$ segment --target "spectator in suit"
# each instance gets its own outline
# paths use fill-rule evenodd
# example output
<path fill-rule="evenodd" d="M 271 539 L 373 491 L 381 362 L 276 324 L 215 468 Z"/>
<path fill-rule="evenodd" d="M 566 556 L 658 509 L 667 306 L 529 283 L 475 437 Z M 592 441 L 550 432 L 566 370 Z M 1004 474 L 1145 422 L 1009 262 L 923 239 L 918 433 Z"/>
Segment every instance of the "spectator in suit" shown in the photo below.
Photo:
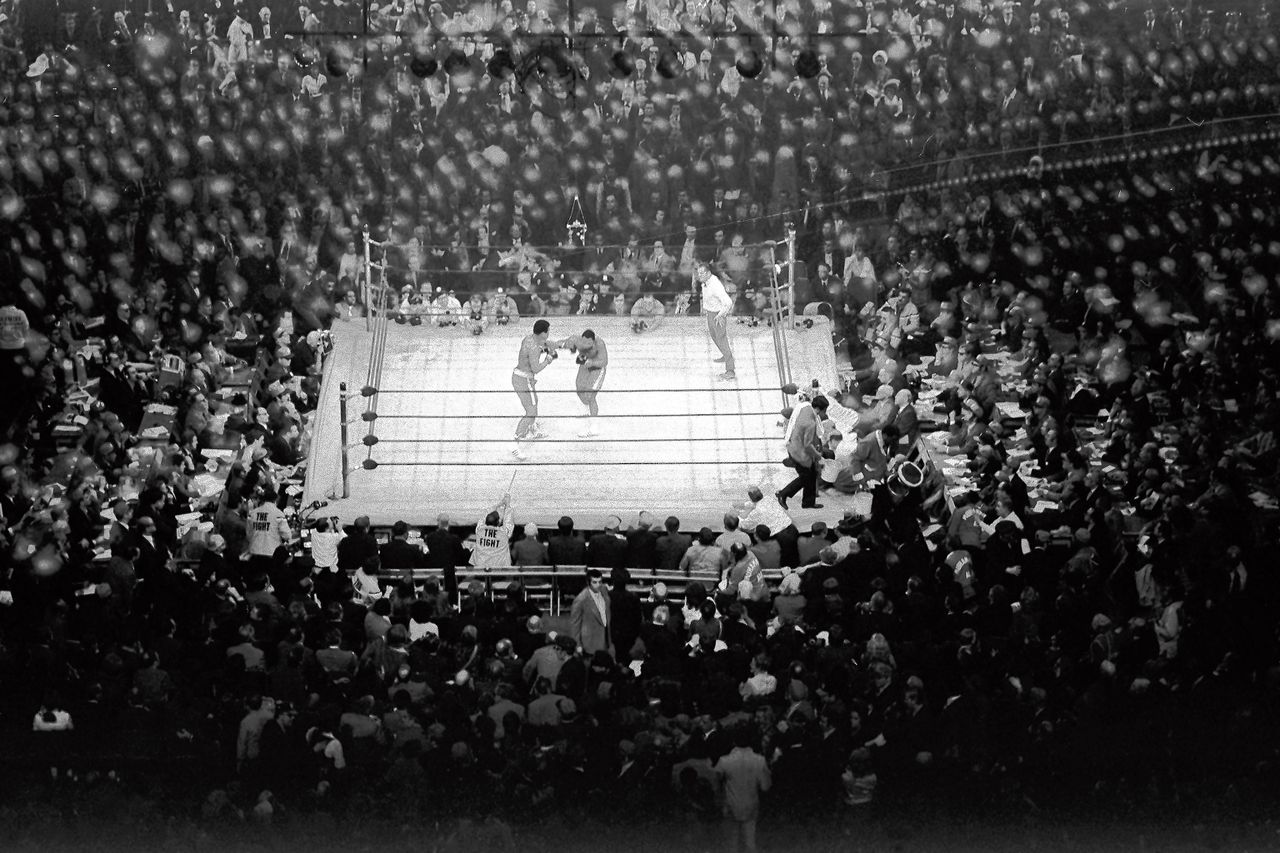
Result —
<path fill-rule="evenodd" d="M 685 553 L 693 543 L 692 537 L 679 531 L 680 520 L 674 516 L 669 516 L 664 523 L 665 532 L 656 539 L 655 546 L 655 551 L 657 558 L 657 567 L 661 572 L 668 573 L 677 571 Z"/>
<path fill-rule="evenodd" d="M 615 516 L 610 516 L 606 521 L 602 532 L 594 535 L 588 540 L 586 548 L 586 563 L 590 566 L 608 569 L 626 568 L 627 540 L 619 532 L 621 521 Z"/>
<path fill-rule="evenodd" d="M 631 579 L 629 573 L 625 568 L 611 572 L 609 596 L 612 620 L 610 627 L 611 636 L 618 660 L 624 663 L 630 659 L 630 653 L 639 636 L 643 619 L 643 608 L 639 596 L 627 588 Z"/>
<path fill-rule="evenodd" d="M 900 717 L 886 734 L 888 742 L 886 747 L 904 783 L 908 783 L 917 795 L 932 781 L 935 753 L 936 727 L 929 712 L 926 708 L 921 689 L 911 685 L 903 692 L 900 704 Z"/>
<path fill-rule="evenodd" d="M 684 227 L 685 240 L 681 247 L 678 264 L 679 276 L 679 286 L 688 287 L 693 280 L 694 265 L 703 258 L 697 242 L 697 230 L 695 226 L 687 223 Z"/>
<path fill-rule="evenodd" d="M 575 531 L 573 518 L 564 516 L 559 519 L 556 533 L 551 535 L 548 540 L 548 557 L 552 565 L 559 566 L 572 565 L 585 565 L 587 561 L 587 547 L 583 535 Z"/>
<path fill-rule="evenodd" d="M 851 450 L 844 448 L 851 442 L 845 441 L 837 453 L 837 461 L 829 473 L 831 479 L 827 481 L 827 487 L 849 494 L 868 489 L 868 481 L 883 481 L 892 459 L 893 442 L 888 445 L 888 451 L 882 451 L 884 430 L 897 430 L 892 423 L 854 442 Z"/>
<path fill-rule="evenodd" d="M 123 355 L 112 351 L 107 358 L 107 362 L 99 377 L 99 397 L 105 409 L 118 415 L 125 427 L 131 431 L 137 430 L 143 416 L 143 407 L 134 390 L 128 383 L 125 374 L 126 370 Z"/>
<path fill-rule="evenodd" d="M 326 632 L 324 640 L 325 646 L 317 650 L 315 654 L 316 662 L 328 676 L 335 679 L 342 678 L 349 678 L 355 674 L 358 662 L 357 657 L 351 650 L 343 648 L 343 636 L 340 628 L 334 627 Z"/>
<path fill-rule="evenodd" d="M 832 237 L 825 237 L 821 246 L 811 259 L 808 272 L 811 280 L 818 279 L 817 273 L 819 265 L 825 265 L 829 275 L 843 280 L 845 267 L 845 257 L 843 251 L 837 247 Z"/>
<path fill-rule="evenodd" d="M 412 581 L 412 569 L 422 567 L 426 564 L 426 555 L 421 546 L 408 543 L 409 525 L 401 520 L 393 524 L 391 540 L 380 547 L 379 552 L 381 569 L 390 572 L 398 572 L 403 579 Z"/>
<path fill-rule="evenodd" d="M 597 569 L 589 569 L 587 573 L 588 586 L 575 597 L 570 613 L 571 634 L 581 647 L 585 656 L 589 657 L 598 651 L 604 651 L 612 655 L 614 650 L 610 634 L 612 615 L 609 592 L 604 586 L 602 573 Z"/>
<path fill-rule="evenodd" d="M 648 511 L 642 511 L 639 515 L 636 526 L 628 531 L 626 535 L 627 546 L 625 563 L 629 568 L 646 569 L 658 568 L 658 554 L 657 549 L 658 535 L 652 530 L 654 519 Z"/>
<path fill-rule="evenodd" d="M 113 545 L 128 538 L 130 534 L 129 528 L 133 517 L 133 507 L 126 501 L 118 497 L 112 504 L 111 508 L 112 520 L 107 535 L 109 544 Z"/>
<path fill-rule="evenodd" d="M 512 564 L 516 566 L 546 566 L 549 562 L 547 545 L 539 540 L 539 529 L 535 523 L 527 523 L 523 529 L 523 537 L 511 544 L 511 554 Z"/>
<path fill-rule="evenodd" d="M 135 525 L 135 535 L 133 544 L 137 551 L 136 565 L 138 577 L 144 580 L 159 577 L 166 569 L 169 557 L 169 552 L 165 545 L 156 538 L 157 528 L 153 519 L 149 515 L 137 518 Z"/>
<path fill-rule="evenodd" d="M 341 571 L 350 573 L 364 566 L 368 560 L 379 556 L 379 547 L 376 539 L 370 531 L 370 520 L 366 515 L 356 518 L 346 538 L 338 544 L 338 567 Z"/>
<path fill-rule="evenodd" d="M 838 474 L 836 488 L 845 490 L 867 481 L 884 481 L 888 475 L 890 463 L 894 456 L 899 435 L 897 425 L 889 424 L 877 432 L 860 440 L 850 460 L 848 468 Z"/>
<path fill-rule="evenodd" d="M 919 432 L 919 417 L 914 405 L 913 394 L 910 389 L 904 388 L 896 393 L 894 400 L 897 407 L 897 415 L 894 422 L 900 437 L 909 445 L 914 442 Z"/>
<path fill-rule="evenodd" d="M 735 846 L 752 853 L 756 850 L 756 834 L 761 795 L 770 789 L 772 782 L 770 771 L 764 757 L 751 748 L 751 730 L 744 725 L 734 731 L 732 750 L 715 764 L 715 771 L 720 784 L 724 817 L 734 828 Z"/>
<path fill-rule="evenodd" d="M 602 274 L 607 271 L 611 271 L 617 257 L 617 252 L 615 248 L 606 246 L 604 242 L 604 233 L 598 229 L 592 232 L 591 245 L 584 249 L 582 255 L 582 269 L 587 272 Z"/>
<path fill-rule="evenodd" d="M 456 599 L 457 593 L 457 583 L 456 566 L 468 564 L 468 555 L 463 547 L 461 538 L 450 531 L 450 517 L 443 513 L 437 516 L 437 528 L 426 535 L 425 540 L 427 550 L 425 565 L 430 568 L 443 570 L 444 582 L 443 586 L 450 600 Z"/>
<path fill-rule="evenodd" d="M 286 467 L 297 466 L 302 459 L 299 446 L 300 438 L 300 431 L 297 424 L 289 423 L 281 430 L 274 432 L 267 442 L 267 447 L 270 459 L 274 464 Z"/>
<path fill-rule="evenodd" d="M 230 561 L 226 557 L 227 542 L 223 536 L 215 533 L 208 537 L 205 550 L 201 557 L 197 575 L 203 581 L 226 579 L 234 581 L 241 579 L 238 569 L 233 572 Z"/>

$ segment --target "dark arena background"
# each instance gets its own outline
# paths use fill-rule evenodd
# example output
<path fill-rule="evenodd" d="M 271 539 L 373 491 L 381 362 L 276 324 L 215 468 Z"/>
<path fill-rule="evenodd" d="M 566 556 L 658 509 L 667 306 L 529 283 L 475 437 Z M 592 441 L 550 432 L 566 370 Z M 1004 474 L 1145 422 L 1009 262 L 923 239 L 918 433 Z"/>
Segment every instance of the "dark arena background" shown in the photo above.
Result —
<path fill-rule="evenodd" d="M 1271 3 L 855 0 L 432 3 L 428 1 L 0 0 L 0 730 L 0 850 L 905 850 L 1274 850 L 1280 753 L 1277 548 L 1280 46 Z"/>

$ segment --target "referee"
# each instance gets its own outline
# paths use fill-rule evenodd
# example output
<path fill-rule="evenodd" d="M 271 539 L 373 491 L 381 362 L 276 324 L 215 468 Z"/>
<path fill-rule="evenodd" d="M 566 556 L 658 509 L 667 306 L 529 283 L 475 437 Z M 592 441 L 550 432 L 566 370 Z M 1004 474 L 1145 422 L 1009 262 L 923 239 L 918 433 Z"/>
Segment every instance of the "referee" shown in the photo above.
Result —
<path fill-rule="evenodd" d="M 696 279 L 701 283 L 701 306 L 708 323 L 708 330 L 712 340 L 720 351 L 721 357 L 714 360 L 725 364 L 725 372 L 719 375 L 719 379 L 730 381 L 736 379 L 734 358 L 728 335 L 728 320 L 732 311 L 733 302 L 719 278 L 713 274 L 709 264 L 699 261 L 695 268 Z"/>

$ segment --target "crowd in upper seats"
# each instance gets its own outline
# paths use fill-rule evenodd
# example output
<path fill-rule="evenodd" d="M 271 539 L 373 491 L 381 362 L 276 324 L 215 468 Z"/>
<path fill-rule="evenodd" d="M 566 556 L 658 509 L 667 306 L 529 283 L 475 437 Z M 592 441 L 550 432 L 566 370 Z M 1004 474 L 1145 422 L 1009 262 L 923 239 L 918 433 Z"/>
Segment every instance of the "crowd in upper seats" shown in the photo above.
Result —
<path fill-rule="evenodd" d="M 828 814 L 943 792 L 974 801 L 1012 790 L 1036 802 L 1138 778 L 1159 795 L 1213 790 L 1219 778 L 1269 781 L 1275 662 L 1275 526 L 1266 504 L 1276 475 L 1276 210 L 1268 197 L 1280 168 L 1258 139 L 1160 153 L 1136 134 L 1124 162 L 1044 171 L 1021 149 L 1274 110 L 1276 44 L 1265 15 L 1213 17 L 1193 6 L 1121 23 L 1122 9 L 779 6 L 819 39 L 812 77 L 798 43 L 756 79 L 742 78 L 731 50 L 623 38 L 639 58 L 628 78 L 609 73 L 614 37 L 566 64 L 501 81 L 486 70 L 492 43 L 460 42 L 472 70 L 424 78 L 398 33 L 472 25 L 443 6 L 376 11 L 374 45 L 347 56 L 318 32 L 340 26 L 349 4 L 289 11 L 267 4 L 81 15 L 49 41 L 32 41 L 21 6 L 0 21 L 4 149 L 0 164 L 0 357 L 15 404 L 4 411 L 0 622 L 7 701 L 42 736 L 82 741 L 37 741 L 43 761 L 83 778 L 140 756 L 195 758 L 235 795 L 209 797 L 206 815 L 406 806 L 424 816 L 501 811 L 522 818 L 592 806 L 623 816 L 650 804 L 715 817 L 720 761 L 744 739 L 770 762 L 776 805 Z M 303 454 L 328 326 L 362 316 L 361 231 L 388 243 L 389 284 L 472 292 L 511 288 L 526 310 L 607 276 L 625 307 L 643 286 L 670 295 L 697 258 L 714 259 L 744 301 L 763 273 L 757 243 L 783 233 L 794 225 L 809 298 L 827 303 L 853 360 L 854 388 L 831 392 L 870 438 L 909 410 L 921 353 L 949 386 L 940 414 L 979 479 L 932 541 L 923 534 L 938 512 L 913 491 L 877 490 L 872 515 L 799 532 L 759 494 L 739 531 L 602 531 L 607 582 L 582 591 L 609 601 L 606 632 L 551 631 L 521 588 L 455 587 L 467 561 L 447 523 L 424 540 L 443 585 L 406 583 L 363 526 L 312 535 L 332 562 L 291 558 L 278 512 Z M 983 353 L 1014 351 L 1026 381 L 1026 435 L 1016 447 Z M 243 442 L 218 499 L 208 502 L 197 481 L 225 405 Z M 863 226 L 862 195 L 935 160 L 934 178 L 959 185 L 883 197 L 888 224 Z M 1027 505 L 1011 450 L 1030 450 L 1060 509 L 1042 518 Z M 1077 425 L 1105 408 L 1100 457 L 1121 476 L 1108 483 L 1091 470 Z M 548 560 L 566 566 L 590 562 L 570 526 L 548 537 Z M 657 566 L 691 574 L 683 597 L 634 583 Z M 967 155 L 1027 171 L 999 185 L 973 181 Z M 576 197 L 589 227 L 588 247 L 558 251 Z M 214 400 L 239 363 L 262 374 L 242 399 Z M 141 426 L 153 402 L 175 408 L 166 436 L 143 442 Z M 709 16 L 733 8 L 740 32 L 752 26 L 751 9 L 709 3 Z M 637 22 L 659 26 L 671 12 L 651 2 Z M 253 546 L 259 512 L 277 541 Z M 80 426 L 69 450 L 53 427 Z M 634 24 L 599 21 L 606 36 Z"/>
<path fill-rule="evenodd" d="M 583 10 L 578 53 L 537 61 L 549 49 L 537 33 L 541 15 L 558 22 L 564 9 L 494 10 L 395 3 L 373 12 L 371 40 L 339 42 L 318 34 L 347 30 L 356 6 L 337 2 L 301 10 L 228 4 L 140 14 L 84 14 L 43 43 L 23 43 L 11 28 L 9 42 L 35 59 L 28 73 L 10 84 L 16 148 L 6 180 L 16 196 L 65 192 L 91 219 L 115 214 L 126 223 L 106 243 L 129 246 L 137 276 L 180 276 L 197 260 L 207 290 L 260 283 L 242 270 L 216 275 L 226 253 L 219 236 L 265 237 L 267 253 L 284 270 L 297 267 L 295 287 L 322 271 L 355 286 L 361 271 L 341 262 L 363 227 L 394 245 L 395 285 L 429 283 L 464 293 L 518 282 L 516 266 L 541 271 L 547 265 L 519 249 L 560 244 L 577 198 L 593 236 L 599 234 L 611 257 L 559 259 L 562 269 L 597 273 L 614 262 L 612 287 L 634 294 L 644 275 L 688 274 L 692 262 L 677 247 L 693 226 L 702 254 L 781 237 L 790 221 L 812 242 L 817 223 L 926 163 L 938 178 L 957 179 L 993 166 L 1022 168 L 1044 146 L 1268 112 L 1280 94 L 1268 64 L 1278 49 L 1265 15 L 1222 15 L 1193 6 L 1142 16 L 1121 10 L 1036 6 L 780 4 L 781 26 L 827 35 L 777 44 L 776 60 L 761 43 L 666 41 L 640 34 L 666 17 L 659 2 L 617 21 Z M 692 29 L 727 11 L 740 33 L 760 24 L 746 4 L 706 4 L 680 20 Z M 456 46 L 469 63 L 421 78 L 424 39 L 440 64 Z M 842 251 L 879 249 L 865 232 L 842 226 L 832 235 Z M 743 78 L 737 67 L 739 46 L 756 50 L 765 63 L 758 78 Z M 738 279 L 757 277 L 762 257 L 749 250 L 733 269 Z M 514 45 L 513 69 L 488 65 L 508 32 Z M 611 73 L 613 50 L 634 56 L 635 70 L 620 78 Z M 138 205 L 137 193 L 166 202 L 153 211 Z M 144 243 L 127 219 L 146 218 Z M 42 214 L 18 207 L 11 214 L 24 222 Z M 109 266 L 105 244 L 91 263 Z M 3 59 L 20 72 L 21 52 Z M 67 146 L 87 148 L 66 162 Z M 458 37 L 479 30 L 485 41 Z"/>

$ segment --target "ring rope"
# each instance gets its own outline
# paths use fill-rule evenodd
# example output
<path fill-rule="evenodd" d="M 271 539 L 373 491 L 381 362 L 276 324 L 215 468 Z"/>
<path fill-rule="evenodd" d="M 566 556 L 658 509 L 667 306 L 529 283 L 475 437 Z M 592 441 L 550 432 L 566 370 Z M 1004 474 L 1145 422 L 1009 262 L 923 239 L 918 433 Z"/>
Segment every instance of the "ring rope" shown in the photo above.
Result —
<path fill-rule="evenodd" d="M 375 389 L 380 386 L 385 359 L 385 350 L 388 336 L 389 322 L 389 315 L 386 304 L 386 291 L 384 287 L 380 299 L 375 300 L 381 302 L 378 320 L 375 326 L 373 340 L 371 345 L 368 387 Z M 375 435 L 379 395 L 375 392 L 370 394 L 365 414 L 369 424 L 367 433 L 368 445 L 365 463 L 372 463 L 372 451 Z"/>
<path fill-rule="evenodd" d="M 739 465 L 759 465 L 778 464 L 774 459 L 758 459 L 756 460 L 724 461 L 709 460 L 677 461 L 672 462 L 635 460 L 623 461 L 574 461 L 552 462 L 517 461 L 485 462 L 452 462 L 442 461 L 420 462 L 394 462 L 376 463 L 375 468 L 394 467 L 495 467 L 509 468 L 513 466 L 528 467 L 631 466 L 677 466 L 683 468 L 696 465 L 734 466 Z"/>
<path fill-rule="evenodd" d="M 607 388 L 594 391 L 598 396 L 614 393 L 620 394 L 649 393 L 705 393 L 714 392 L 755 393 L 764 392 L 771 393 L 779 391 L 779 387 L 755 387 L 743 388 L 725 385 L 702 388 Z M 504 394 L 509 395 L 513 393 L 511 389 L 387 389 L 375 390 L 375 394 Z M 560 393 L 580 393 L 575 389 L 538 389 L 538 395 Z"/>
<path fill-rule="evenodd" d="M 715 412 L 671 413 L 621 413 L 602 416 L 609 419 L 620 418 L 655 418 L 678 417 L 682 418 L 705 417 L 723 417 L 727 415 L 735 417 L 778 417 L 780 413 L 778 409 L 773 411 L 720 413 Z M 417 420 L 436 419 L 457 420 L 472 420 L 490 418 L 511 421 L 512 417 L 505 415 L 461 415 L 424 413 L 426 414 L 378 414 L 377 420 L 392 419 Z M 581 418 L 581 414 L 539 414 L 538 420 Z"/>
<path fill-rule="evenodd" d="M 366 447 L 366 458 L 362 466 L 366 470 L 384 467 L 509 467 L 514 464 L 541 468 L 599 466 L 619 467 L 626 466 L 750 466 L 771 464 L 770 459 L 732 461 L 702 460 L 671 462 L 635 460 L 601 461 L 520 461 L 476 462 L 432 461 L 428 462 L 394 461 L 380 463 L 373 458 L 373 446 L 382 443 L 418 445 L 507 444 L 509 439 L 431 438 L 376 438 L 376 421 L 385 418 L 422 421 L 427 419 L 450 420 L 476 420 L 476 415 L 444 414 L 381 414 L 377 411 L 379 398 L 384 394 L 511 394 L 509 389 L 442 389 L 422 388 L 380 389 L 391 316 L 389 289 L 384 287 L 380 295 L 384 305 L 374 329 L 366 388 L 361 393 L 369 397 L 365 416 L 369 423 L 369 429 L 364 443 Z M 580 444 L 586 440 L 599 445 L 654 443 L 677 441 L 703 442 L 712 441 L 758 442 L 777 440 L 771 436 L 743 436 L 730 438 L 717 437 L 609 439 L 591 438 L 541 439 L 540 444 Z M 691 393 L 704 394 L 720 392 L 745 393 L 772 393 L 780 389 L 772 387 L 742 387 L 719 385 L 711 387 L 680 388 L 602 389 L 596 393 Z M 721 412 L 678 413 L 625 413 L 608 416 L 622 418 L 723 417 Z M 741 418 L 775 418 L 780 412 L 770 411 L 735 413 Z M 562 415 L 548 414 L 540 417 L 545 420 L 580 419 L 580 415 Z M 539 394 L 578 393 L 577 389 L 549 389 Z M 499 417 L 506 421 L 505 414 L 479 417 Z M 385 264 L 379 272 L 386 276 Z"/>
<path fill-rule="evenodd" d="M 591 437 L 558 439 L 537 439 L 536 444 L 576 444 L 587 442 L 594 444 L 621 444 L 679 442 L 699 442 L 776 441 L 777 437 L 761 436 L 719 437 L 705 436 L 672 438 L 643 437 L 631 439 L 622 438 L 608 439 Z M 493 439 L 441 439 L 419 438 L 380 438 L 378 444 L 394 443 L 399 444 L 465 444 L 480 443 L 511 444 L 511 438 Z"/>

